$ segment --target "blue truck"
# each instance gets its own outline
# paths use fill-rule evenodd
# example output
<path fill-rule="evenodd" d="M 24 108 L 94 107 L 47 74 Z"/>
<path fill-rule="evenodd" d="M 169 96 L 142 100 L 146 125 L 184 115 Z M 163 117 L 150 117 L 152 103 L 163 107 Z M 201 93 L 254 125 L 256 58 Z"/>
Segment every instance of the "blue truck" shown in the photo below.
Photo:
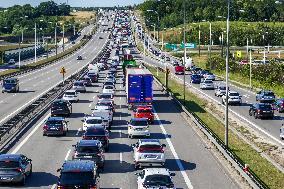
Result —
<path fill-rule="evenodd" d="M 152 103 L 153 99 L 153 77 L 152 73 L 148 70 L 143 68 L 128 68 L 130 69 L 126 69 L 126 93 L 127 97 L 128 109 L 132 109 L 134 106 L 141 105 L 148 105 Z"/>

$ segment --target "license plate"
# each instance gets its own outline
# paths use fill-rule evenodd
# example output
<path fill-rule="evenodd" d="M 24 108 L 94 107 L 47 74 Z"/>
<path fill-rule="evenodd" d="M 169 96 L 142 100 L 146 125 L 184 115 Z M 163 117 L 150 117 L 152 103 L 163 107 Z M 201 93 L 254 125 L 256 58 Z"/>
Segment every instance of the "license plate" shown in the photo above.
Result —
<path fill-rule="evenodd" d="M 144 156 L 147 158 L 156 158 L 156 155 L 148 155 Z"/>
<path fill-rule="evenodd" d="M 55 128 L 50 128 L 50 130 L 58 130 Z"/>
<path fill-rule="evenodd" d="M 92 158 L 92 156 L 84 156 L 84 158 Z"/>
<path fill-rule="evenodd" d="M 10 180 L 10 178 L 6 177 L 1 177 L 2 180 Z"/>
<path fill-rule="evenodd" d="M 142 131 L 144 129 L 140 128 L 137 128 L 134 130 L 138 131 Z"/>

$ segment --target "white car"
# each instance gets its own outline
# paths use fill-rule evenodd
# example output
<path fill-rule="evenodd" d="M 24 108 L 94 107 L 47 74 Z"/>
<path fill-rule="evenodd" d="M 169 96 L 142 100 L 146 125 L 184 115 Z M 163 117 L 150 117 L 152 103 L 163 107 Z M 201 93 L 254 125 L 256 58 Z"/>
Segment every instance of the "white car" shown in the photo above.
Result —
<path fill-rule="evenodd" d="M 79 100 L 79 93 L 75 91 L 77 90 L 68 90 L 64 93 L 63 97 L 63 101 L 64 100 L 71 102 L 78 102 Z"/>
<path fill-rule="evenodd" d="M 145 168 L 147 169 L 143 169 L 140 173 L 134 173 L 138 176 L 137 181 L 138 189 L 154 189 L 158 188 L 163 189 L 175 189 L 174 183 L 173 182 L 172 177 L 175 176 L 175 173 L 171 173 L 168 169 L 164 168 Z"/>
<path fill-rule="evenodd" d="M 228 94 L 228 104 L 236 104 L 241 105 L 242 103 L 242 98 L 241 98 L 242 96 L 237 92 L 233 91 L 229 91 Z M 226 95 L 225 95 L 223 96 L 222 97 L 222 104 L 226 104 Z"/>
<path fill-rule="evenodd" d="M 86 88 L 83 82 L 81 81 L 75 81 L 73 85 L 72 89 L 78 92 L 82 92 L 85 93 L 86 92 Z"/>
<path fill-rule="evenodd" d="M 139 136 L 150 137 L 150 133 L 148 121 L 146 118 L 132 118 L 128 123 L 128 136 L 129 138 L 133 138 L 133 136 Z"/>
<path fill-rule="evenodd" d="M 212 80 L 208 80 L 207 79 L 203 80 L 200 84 L 200 89 L 214 89 L 214 84 Z"/>
<path fill-rule="evenodd" d="M 103 119 L 102 117 L 98 117 L 88 116 L 83 119 L 85 120 L 82 120 L 83 124 L 83 131 L 86 131 L 88 127 L 95 126 L 103 126 Z"/>
<path fill-rule="evenodd" d="M 93 109 L 96 110 L 105 110 L 109 111 L 110 119 L 113 120 L 113 114 L 112 107 L 109 106 L 104 104 L 96 104 L 95 108 Z"/>
<path fill-rule="evenodd" d="M 221 86 L 217 86 L 215 90 L 215 96 L 220 97 L 226 94 L 226 86 L 220 85 Z"/>
<path fill-rule="evenodd" d="M 103 93 L 109 93 L 114 94 L 115 89 L 113 85 L 104 85 L 102 92 Z"/>
<path fill-rule="evenodd" d="M 212 73 L 206 73 L 206 75 L 205 73 L 203 77 L 206 79 L 214 81 L 216 78 L 214 74 Z"/>
<path fill-rule="evenodd" d="M 136 144 L 132 145 L 134 153 L 134 158 L 135 170 L 144 166 L 148 166 L 159 165 L 164 166 L 165 162 L 164 146 L 165 148 L 166 146 L 166 145 L 159 143 L 161 142 L 157 139 L 140 139 Z"/>

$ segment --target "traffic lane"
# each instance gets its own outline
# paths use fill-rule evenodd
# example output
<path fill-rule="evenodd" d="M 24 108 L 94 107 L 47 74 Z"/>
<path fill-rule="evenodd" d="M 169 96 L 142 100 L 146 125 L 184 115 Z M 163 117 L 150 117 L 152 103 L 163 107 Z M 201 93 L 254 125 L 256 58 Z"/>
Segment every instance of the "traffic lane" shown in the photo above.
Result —
<path fill-rule="evenodd" d="M 5 94 L 0 93 L 1 102 L 1 107 L 0 111 L 1 115 L 0 118 L 2 119 L 0 122 L 3 122 L 13 111 L 18 110 L 18 107 L 21 107 L 26 104 L 27 101 L 36 97 L 44 91 L 62 80 L 62 75 L 58 73 L 62 66 L 66 67 L 67 72 L 66 77 L 74 73 L 77 69 L 82 67 L 94 58 L 94 55 L 96 55 L 100 49 L 99 49 L 107 40 L 101 40 L 97 41 L 97 37 L 90 42 L 89 46 L 87 46 L 86 51 L 87 55 L 85 60 L 79 61 L 75 59 L 75 55 L 70 55 L 73 57 L 69 57 L 65 60 L 61 61 L 55 65 L 51 72 L 47 71 L 46 69 L 35 71 L 35 74 L 30 73 L 25 76 L 30 79 L 23 80 L 20 86 L 21 94 L 13 94 L 13 95 L 5 93 Z M 94 48 L 92 46 L 96 41 L 99 46 Z M 46 74 L 51 75 L 52 72 L 55 75 L 48 77 Z M 16 98 L 14 97 L 17 95 L 19 96 Z M 75 61 L 77 64 L 72 63 Z M 97 35 L 101 36 L 102 34 Z"/>
<path fill-rule="evenodd" d="M 225 170 L 223 166 L 210 151 L 204 143 L 181 115 L 181 111 L 172 100 L 169 100 L 167 96 L 162 92 L 162 87 L 155 86 L 154 105 L 156 111 L 161 121 L 160 126 L 165 127 L 164 128 L 168 135 L 167 137 L 171 140 L 175 150 L 178 155 L 183 166 L 194 188 L 208 188 L 208 186 L 215 186 L 212 188 L 222 188 L 226 185 L 226 188 L 239 188 L 233 180 Z M 168 159 L 166 165 L 169 165 L 170 170 L 177 170 L 179 169 L 177 165 L 173 163 L 175 159 Z M 159 127 L 152 127 L 158 129 L 157 137 L 165 138 L 165 136 L 159 134 L 161 132 Z"/>

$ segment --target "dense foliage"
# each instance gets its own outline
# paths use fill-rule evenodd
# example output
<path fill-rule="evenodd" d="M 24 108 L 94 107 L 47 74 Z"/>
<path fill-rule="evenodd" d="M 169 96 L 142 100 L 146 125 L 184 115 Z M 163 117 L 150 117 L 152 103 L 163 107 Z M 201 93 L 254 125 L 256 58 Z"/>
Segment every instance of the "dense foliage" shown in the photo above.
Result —
<path fill-rule="evenodd" d="M 227 0 L 147 0 L 138 6 L 139 9 L 143 11 L 143 15 L 152 22 L 157 22 L 157 14 L 153 14 L 153 12 L 147 12 L 147 10 L 153 10 L 157 12 L 159 16 L 161 28 L 167 27 L 173 27 L 183 23 L 183 5 L 185 5 L 186 15 L 186 22 L 199 22 L 204 20 L 209 21 L 219 21 L 224 19 L 227 15 Z M 234 21 L 247 21 L 251 22 L 262 21 L 284 21 L 284 2 L 280 1 L 272 0 L 243 0 L 233 1 L 231 0 L 230 13 L 230 19 Z"/>
<path fill-rule="evenodd" d="M 35 22 L 38 24 L 38 28 L 42 28 L 46 32 L 51 32 L 54 28 L 55 22 L 59 22 L 61 18 L 58 16 L 65 16 L 70 14 L 70 6 L 65 4 L 57 4 L 53 1 L 41 2 L 37 7 L 33 7 L 29 4 L 21 6 L 19 5 L 15 5 L 6 9 L 2 9 L 0 13 L 0 35 L 10 34 L 17 35 L 22 30 L 27 30 L 24 32 L 32 32 Z M 66 26 L 66 30 L 68 29 Z"/>

